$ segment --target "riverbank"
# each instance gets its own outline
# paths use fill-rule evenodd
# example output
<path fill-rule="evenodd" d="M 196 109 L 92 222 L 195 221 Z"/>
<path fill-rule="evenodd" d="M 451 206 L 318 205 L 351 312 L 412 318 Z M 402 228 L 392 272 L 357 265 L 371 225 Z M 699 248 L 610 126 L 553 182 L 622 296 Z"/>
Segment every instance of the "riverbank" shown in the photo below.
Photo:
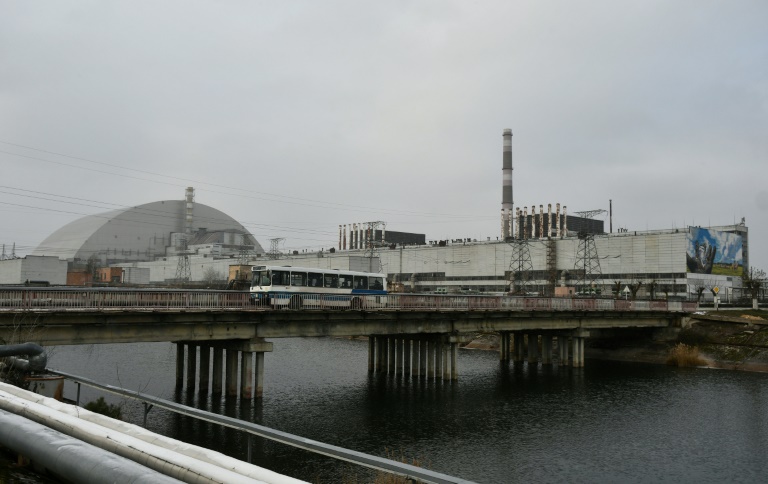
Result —
<path fill-rule="evenodd" d="M 697 313 L 679 330 L 639 334 L 620 339 L 614 338 L 610 340 L 588 339 L 586 344 L 585 353 L 586 358 L 613 361 L 619 361 L 666 365 L 671 348 L 680 343 L 698 348 L 700 356 L 706 363 L 704 367 L 757 372 L 768 372 L 768 310 L 746 310 L 740 311 L 710 311 Z M 495 334 L 479 334 L 472 337 L 463 347 L 468 349 L 499 351 L 499 337 Z"/>

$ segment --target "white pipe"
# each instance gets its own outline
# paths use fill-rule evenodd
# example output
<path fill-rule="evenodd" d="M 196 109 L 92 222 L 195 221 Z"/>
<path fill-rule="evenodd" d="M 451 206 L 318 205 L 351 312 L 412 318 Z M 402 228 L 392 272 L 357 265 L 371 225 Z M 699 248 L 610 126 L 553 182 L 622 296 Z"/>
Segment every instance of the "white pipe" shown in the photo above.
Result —
<path fill-rule="evenodd" d="M 59 432 L 33 421 L 6 411 L 0 410 L 0 445 L 32 460 L 37 466 L 44 467 L 48 472 L 61 479 L 84 484 L 100 484 L 104 482 L 135 484 L 141 483 L 154 484 L 178 484 L 182 482 L 134 462 Z"/>
<path fill-rule="evenodd" d="M 64 433 L 189 483 L 258 483 L 293 484 L 303 482 L 228 457 L 217 452 L 183 443 L 153 433 L 134 425 L 113 420 L 78 407 L 62 403 L 4 383 L 0 383 L 0 408 L 30 419 Z"/>
<path fill-rule="evenodd" d="M 142 427 L 105 416 L 15 387 L 0 384 L 0 389 L 30 402 L 43 405 L 54 410 L 139 439 L 150 444 L 159 445 L 195 459 L 232 470 L 246 476 L 268 483 L 283 484 L 295 484 L 303 482 L 245 462 L 205 448 L 180 442 L 174 439 L 148 431 Z"/>

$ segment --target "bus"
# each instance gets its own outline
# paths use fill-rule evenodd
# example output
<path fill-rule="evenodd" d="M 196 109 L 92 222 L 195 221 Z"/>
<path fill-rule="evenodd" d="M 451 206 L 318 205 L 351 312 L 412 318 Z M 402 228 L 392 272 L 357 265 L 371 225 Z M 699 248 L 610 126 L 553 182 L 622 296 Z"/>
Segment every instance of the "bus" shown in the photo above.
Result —
<path fill-rule="evenodd" d="M 333 308 L 344 308 L 361 309 L 367 307 L 382 307 L 386 305 L 387 283 L 385 274 L 342 270 L 284 266 L 262 266 L 253 266 L 250 291 L 251 303 L 258 305 L 295 309 L 308 308 L 312 309 Z"/>

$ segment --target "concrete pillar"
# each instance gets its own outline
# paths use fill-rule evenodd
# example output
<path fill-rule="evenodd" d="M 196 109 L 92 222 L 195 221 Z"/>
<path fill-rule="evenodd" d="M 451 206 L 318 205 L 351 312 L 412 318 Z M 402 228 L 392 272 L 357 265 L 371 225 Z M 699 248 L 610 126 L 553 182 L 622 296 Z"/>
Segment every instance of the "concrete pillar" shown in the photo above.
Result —
<path fill-rule="evenodd" d="M 419 376 L 426 377 L 428 372 L 427 368 L 428 356 L 429 354 L 428 343 L 426 339 L 421 339 L 419 342 Z"/>
<path fill-rule="evenodd" d="M 427 343 L 428 343 L 427 348 L 427 378 L 435 378 L 435 368 L 436 352 L 437 346 L 434 338 L 430 338 Z"/>
<path fill-rule="evenodd" d="M 544 333 L 541 337 L 542 341 L 542 357 L 541 359 L 543 364 L 548 365 L 552 365 L 552 336 Z"/>
<path fill-rule="evenodd" d="M 403 375 L 403 360 L 405 359 L 405 355 L 404 348 L 405 342 L 404 338 L 401 336 L 396 339 L 396 353 L 395 370 L 398 375 Z"/>
<path fill-rule="evenodd" d="M 260 399 L 263 395 L 264 377 L 264 352 L 255 352 L 255 364 L 254 371 L 256 380 L 255 385 L 255 397 Z"/>
<path fill-rule="evenodd" d="M 404 338 L 402 347 L 403 353 L 403 370 L 402 374 L 405 376 L 411 374 L 411 344 L 412 342 L 410 338 Z"/>
<path fill-rule="evenodd" d="M 222 384 L 223 362 L 223 349 L 215 347 L 213 349 L 213 358 L 212 371 L 213 375 L 212 382 L 212 394 L 220 394 L 222 391 Z"/>
<path fill-rule="evenodd" d="M 376 336 L 376 373 L 380 373 L 386 371 L 387 366 L 386 349 L 385 341 L 383 336 Z"/>
<path fill-rule="evenodd" d="M 240 386 L 240 395 L 241 399 L 253 399 L 253 353 L 251 352 L 241 351 L 241 363 Z"/>
<path fill-rule="evenodd" d="M 451 344 L 447 341 L 441 340 L 442 352 L 442 378 L 445 382 L 451 379 L 451 370 L 450 366 L 451 360 L 451 356 L 450 352 L 451 348 Z"/>
<path fill-rule="evenodd" d="M 533 364 L 538 363 L 538 335 L 530 333 L 528 335 L 528 362 Z"/>
<path fill-rule="evenodd" d="M 524 354 L 525 350 L 524 341 L 524 333 L 517 332 L 514 336 L 514 344 L 515 348 L 514 353 L 514 361 L 521 363 L 524 361 Z"/>
<path fill-rule="evenodd" d="M 455 343 L 451 343 L 451 380 L 458 380 L 457 360 L 458 350 L 458 343 L 453 342 Z M 508 362 L 508 357 L 507 360 Z"/>
<path fill-rule="evenodd" d="M 368 372 L 370 373 L 374 372 L 375 368 L 375 337 L 369 335 L 368 342 Z"/>
<path fill-rule="evenodd" d="M 184 366 L 185 362 L 184 353 L 184 343 L 176 343 L 176 384 L 177 388 L 181 388 L 183 386 L 184 376 Z"/>
<path fill-rule="evenodd" d="M 187 373 L 186 377 L 187 383 L 186 383 L 188 391 L 192 391 L 196 388 L 197 368 L 197 346 L 193 344 L 188 344 L 187 367 Z"/>
<path fill-rule="evenodd" d="M 396 339 L 391 336 L 387 338 L 388 342 L 388 373 L 392 375 L 395 373 L 396 353 Z"/>
<path fill-rule="evenodd" d="M 444 374 L 444 370 L 443 367 L 445 359 L 444 356 L 444 345 L 441 336 L 435 337 L 436 343 L 436 348 L 435 355 L 436 353 L 435 369 L 435 373 L 433 376 L 436 378 L 442 378 Z"/>
<path fill-rule="evenodd" d="M 225 383 L 226 387 L 226 396 L 237 396 L 238 391 L 237 384 L 238 362 L 237 350 L 227 349 L 226 352 L 226 379 Z"/>
<path fill-rule="evenodd" d="M 574 366 L 583 367 L 584 365 L 584 352 L 585 338 L 581 337 L 576 337 L 578 338 L 574 338 Z M 578 359 L 577 361 L 576 357 L 578 353 Z"/>
<path fill-rule="evenodd" d="M 200 393 L 207 394 L 209 389 L 210 377 L 210 346 L 201 343 L 200 350 L 200 367 L 199 390 Z"/>
<path fill-rule="evenodd" d="M 499 332 L 499 358 L 501 362 L 509 361 L 509 337 L 510 333 L 504 332 Z"/>
<path fill-rule="evenodd" d="M 563 340 L 563 365 L 567 366 L 571 364 L 570 361 L 569 348 L 570 350 L 570 341 L 568 337 L 564 335 Z"/>

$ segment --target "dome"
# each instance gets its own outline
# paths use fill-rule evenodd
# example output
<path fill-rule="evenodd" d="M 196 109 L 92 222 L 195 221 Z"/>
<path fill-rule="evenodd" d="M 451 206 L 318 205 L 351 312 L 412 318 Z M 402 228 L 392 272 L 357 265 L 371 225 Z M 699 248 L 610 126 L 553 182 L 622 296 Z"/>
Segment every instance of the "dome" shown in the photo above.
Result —
<path fill-rule="evenodd" d="M 182 200 L 165 200 L 84 217 L 67 224 L 51 234 L 33 251 L 32 255 L 56 256 L 62 259 L 85 262 L 92 257 L 97 257 L 103 263 L 134 261 L 151 261 L 166 254 L 166 247 L 173 247 L 176 239 L 172 234 L 184 233 L 186 203 Z M 218 241 L 225 240 L 230 243 L 230 252 L 237 253 L 241 245 L 258 254 L 265 253 L 260 245 L 246 229 L 233 218 L 214 208 L 200 203 L 194 203 L 193 212 L 192 231 L 196 238 L 205 233 L 211 232 L 230 234 L 225 238 L 218 237 Z"/>

